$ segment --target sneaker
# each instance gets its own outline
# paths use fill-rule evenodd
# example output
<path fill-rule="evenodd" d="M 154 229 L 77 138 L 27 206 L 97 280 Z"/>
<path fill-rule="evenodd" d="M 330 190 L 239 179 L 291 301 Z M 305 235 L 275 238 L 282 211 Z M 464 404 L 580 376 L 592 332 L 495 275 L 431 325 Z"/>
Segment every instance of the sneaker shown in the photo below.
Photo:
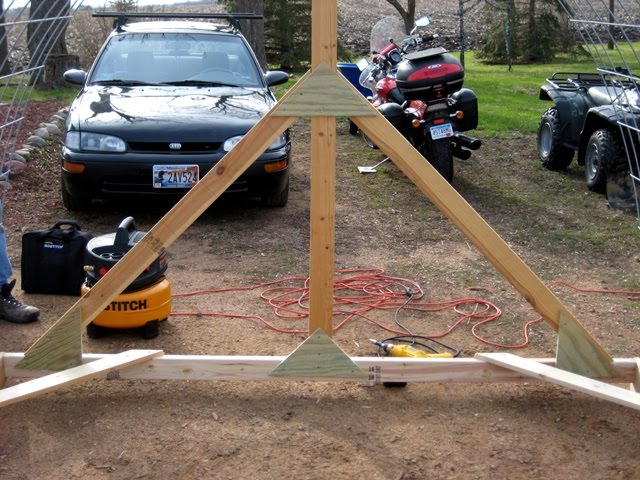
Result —
<path fill-rule="evenodd" d="M 16 282 L 14 278 L 10 283 L 6 283 L 0 287 L 0 318 L 12 323 L 29 323 L 38 320 L 39 314 L 39 310 L 35 307 L 24 305 L 11 294 Z"/>

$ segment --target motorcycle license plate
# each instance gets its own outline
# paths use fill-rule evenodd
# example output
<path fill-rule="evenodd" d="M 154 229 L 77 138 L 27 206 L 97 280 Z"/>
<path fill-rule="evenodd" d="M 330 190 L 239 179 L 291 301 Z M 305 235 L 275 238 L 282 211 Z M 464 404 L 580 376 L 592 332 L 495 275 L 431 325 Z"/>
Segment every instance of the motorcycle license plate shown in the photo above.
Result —
<path fill-rule="evenodd" d="M 451 122 L 446 124 L 434 126 L 431 126 L 430 129 L 431 138 L 434 140 L 451 137 L 453 136 L 453 130 Z"/>
<path fill-rule="evenodd" d="M 153 165 L 153 188 L 192 188 L 199 180 L 199 165 Z"/>

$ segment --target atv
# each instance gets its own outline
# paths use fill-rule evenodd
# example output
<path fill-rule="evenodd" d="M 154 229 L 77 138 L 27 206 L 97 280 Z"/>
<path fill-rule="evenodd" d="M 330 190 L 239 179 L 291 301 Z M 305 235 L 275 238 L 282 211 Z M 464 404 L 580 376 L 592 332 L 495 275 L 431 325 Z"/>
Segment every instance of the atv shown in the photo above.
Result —
<path fill-rule="evenodd" d="M 631 125 L 635 125 L 640 118 L 640 100 L 632 78 L 625 71 L 604 74 L 598 73 L 585 73 L 563 72 L 554 73 L 541 88 L 539 96 L 540 100 L 555 102 L 553 106 L 549 108 L 543 113 L 538 127 L 537 142 L 538 154 L 543 166 L 550 170 L 564 170 L 570 165 L 577 150 L 577 164 L 585 167 L 585 175 L 587 186 L 590 190 L 605 194 L 607 183 L 607 175 L 615 171 L 618 176 L 624 170 L 630 172 L 625 152 L 625 143 L 630 140 L 629 135 L 625 139 L 621 133 L 620 123 Z"/>

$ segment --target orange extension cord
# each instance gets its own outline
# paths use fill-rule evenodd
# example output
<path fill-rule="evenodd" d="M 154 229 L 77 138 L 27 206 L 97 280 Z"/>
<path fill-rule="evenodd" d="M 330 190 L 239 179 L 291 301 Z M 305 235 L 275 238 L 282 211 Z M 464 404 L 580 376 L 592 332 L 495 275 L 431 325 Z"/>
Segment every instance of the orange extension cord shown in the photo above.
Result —
<path fill-rule="evenodd" d="M 338 276 L 334 281 L 334 316 L 342 319 L 333 327 L 335 333 L 353 319 L 362 319 L 386 331 L 396 334 L 406 335 L 407 331 L 389 327 L 371 318 L 367 315 L 376 310 L 410 311 L 428 313 L 451 309 L 458 315 L 458 319 L 443 332 L 423 336 L 431 338 L 443 338 L 465 322 L 472 321 L 471 333 L 478 341 L 496 347 L 515 349 L 526 347 L 529 342 L 529 330 L 531 326 L 542 321 L 542 317 L 526 322 L 523 328 L 524 340 L 518 344 L 506 344 L 494 342 L 482 337 L 478 332 L 481 327 L 497 319 L 502 315 L 502 311 L 491 302 L 478 298 L 468 298 L 439 302 L 423 302 L 419 301 L 424 295 L 422 288 L 414 280 L 386 275 L 382 269 L 352 269 L 335 271 Z M 309 277 L 289 277 L 250 286 L 200 290 L 192 292 L 173 294 L 173 298 L 263 289 L 259 297 L 268 303 L 277 318 L 284 320 L 301 320 L 308 317 Z M 261 316 L 214 312 L 192 312 L 172 311 L 171 316 L 202 316 L 257 320 L 276 332 L 292 334 L 305 334 L 309 332 L 305 329 L 290 329 L 278 327 Z M 548 286 L 560 285 L 578 292 L 611 294 L 640 295 L 640 292 L 631 291 L 582 289 L 557 279 Z"/>

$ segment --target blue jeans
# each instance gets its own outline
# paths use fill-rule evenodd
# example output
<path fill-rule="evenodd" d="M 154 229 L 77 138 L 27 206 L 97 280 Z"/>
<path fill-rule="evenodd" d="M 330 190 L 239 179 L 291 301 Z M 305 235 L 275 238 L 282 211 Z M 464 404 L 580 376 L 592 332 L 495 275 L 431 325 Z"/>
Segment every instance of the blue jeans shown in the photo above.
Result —
<path fill-rule="evenodd" d="M 4 226 L 2 222 L 3 214 L 3 205 L 1 200 L 0 202 L 0 286 L 6 284 L 11 277 L 13 273 L 11 263 L 8 255 L 7 248 L 5 232 Z"/>

